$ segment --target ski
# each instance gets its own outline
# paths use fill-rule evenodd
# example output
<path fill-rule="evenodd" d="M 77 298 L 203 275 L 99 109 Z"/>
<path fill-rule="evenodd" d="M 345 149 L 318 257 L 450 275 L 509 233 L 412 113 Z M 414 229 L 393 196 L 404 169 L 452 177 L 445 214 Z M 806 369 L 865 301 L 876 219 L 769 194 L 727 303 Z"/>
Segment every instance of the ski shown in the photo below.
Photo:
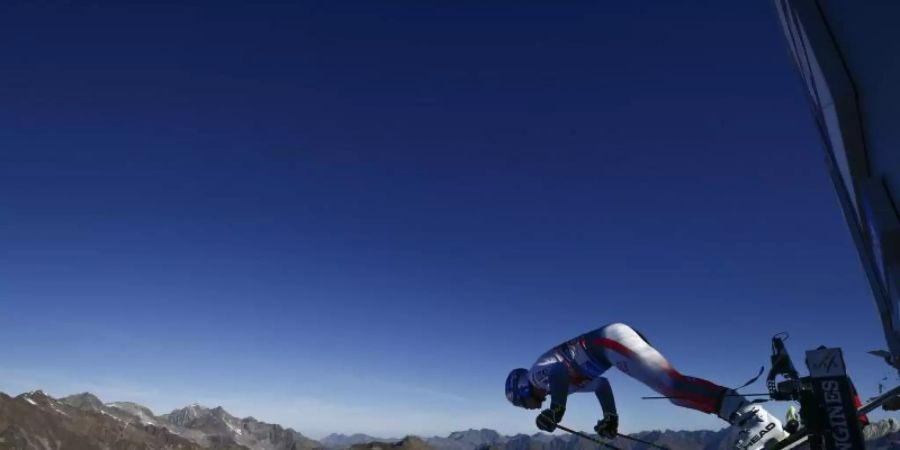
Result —
<path fill-rule="evenodd" d="M 556 424 L 557 428 L 587 440 L 595 443 L 602 447 L 607 448 L 611 450 L 624 450 L 620 448 L 613 445 L 600 440 L 582 432 L 568 428 L 562 425 Z"/>

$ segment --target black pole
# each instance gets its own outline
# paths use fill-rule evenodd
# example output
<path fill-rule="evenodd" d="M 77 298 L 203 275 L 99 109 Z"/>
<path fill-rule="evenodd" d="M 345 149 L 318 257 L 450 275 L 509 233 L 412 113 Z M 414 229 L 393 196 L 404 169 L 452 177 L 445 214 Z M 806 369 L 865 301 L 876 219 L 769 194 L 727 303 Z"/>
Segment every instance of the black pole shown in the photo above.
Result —
<path fill-rule="evenodd" d="M 605 447 L 611 450 L 624 450 L 612 445 L 581 432 L 571 429 L 557 423 L 556 427 L 562 430 L 577 436 L 595 443 L 602 447 Z"/>
<path fill-rule="evenodd" d="M 690 399 L 694 397 L 674 396 L 644 396 L 640 398 L 645 400 L 662 399 Z M 739 397 L 741 396 L 746 397 L 767 397 L 771 395 L 769 393 L 749 394 L 743 394 L 738 393 L 734 394 L 727 394 L 723 396 L 730 397 L 734 396 Z"/>

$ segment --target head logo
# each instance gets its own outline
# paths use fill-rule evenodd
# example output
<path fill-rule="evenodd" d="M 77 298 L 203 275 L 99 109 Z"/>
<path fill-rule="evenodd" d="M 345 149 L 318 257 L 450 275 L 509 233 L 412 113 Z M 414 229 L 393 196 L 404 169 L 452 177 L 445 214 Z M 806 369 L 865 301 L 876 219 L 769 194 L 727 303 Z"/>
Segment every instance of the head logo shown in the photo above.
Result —
<path fill-rule="evenodd" d="M 776 428 L 776 424 L 771 422 L 770 422 L 759 432 L 750 438 L 749 442 L 748 442 L 740 447 L 741 449 L 745 450 L 749 448 L 753 445 L 760 441 L 764 436 Z"/>

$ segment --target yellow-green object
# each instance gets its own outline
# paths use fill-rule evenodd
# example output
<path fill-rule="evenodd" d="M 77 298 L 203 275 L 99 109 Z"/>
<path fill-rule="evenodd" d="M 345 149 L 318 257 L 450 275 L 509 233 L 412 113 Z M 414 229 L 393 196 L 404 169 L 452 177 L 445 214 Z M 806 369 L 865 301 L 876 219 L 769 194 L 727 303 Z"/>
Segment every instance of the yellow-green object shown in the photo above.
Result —
<path fill-rule="evenodd" d="M 786 416 L 786 422 L 795 421 L 799 422 L 800 418 L 798 410 L 794 405 L 790 405 L 787 411 Z"/>

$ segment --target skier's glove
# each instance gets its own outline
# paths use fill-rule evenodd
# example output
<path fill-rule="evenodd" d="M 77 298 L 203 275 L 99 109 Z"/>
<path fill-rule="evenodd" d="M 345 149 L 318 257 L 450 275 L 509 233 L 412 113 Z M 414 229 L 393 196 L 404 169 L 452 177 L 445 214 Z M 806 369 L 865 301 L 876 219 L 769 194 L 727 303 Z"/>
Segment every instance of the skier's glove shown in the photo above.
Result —
<path fill-rule="evenodd" d="M 594 429 L 596 433 L 600 436 L 608 439 L 612 439 L 616 437 L 618 433 L 618 415 L 615 413 L 605 413 L 603 419 L 598 422 Z"/>
<path fill-rule="evenodd" d="M 552 432 L 556 429 L 557 425 L 562 419 L 565 412 L 565 407 L 560 405 L 551 405 L 551 407 L 542 411 L 536 419 L 536 424 L 539 429 L 548 432 Z"/>

